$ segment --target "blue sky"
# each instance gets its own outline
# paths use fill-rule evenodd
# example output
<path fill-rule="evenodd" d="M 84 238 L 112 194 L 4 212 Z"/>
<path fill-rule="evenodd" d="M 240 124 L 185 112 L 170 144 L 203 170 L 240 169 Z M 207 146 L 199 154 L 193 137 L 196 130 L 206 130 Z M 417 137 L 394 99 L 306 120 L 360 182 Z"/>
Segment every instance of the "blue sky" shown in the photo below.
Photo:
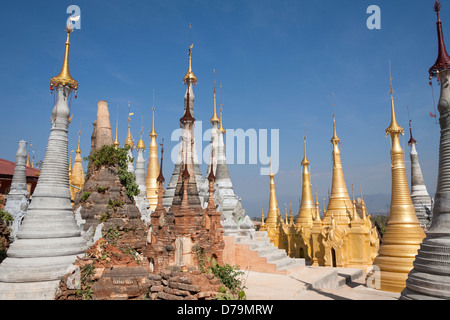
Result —
<path fill-rule="evenodd" d="M 69 130 L 69 148 L 76 149 L 78 129 L 82 131 L 81 148 L 85 157 L 90 149 L 90 138 L 98 100 L 108 100 L 113 128 L 116 122 L 116 109 L 119 105 L 119 138 L 122 144 L 126 136 L 128 100 L 135 115 L 132 119 L 132 135 L 138 141 L 142 115 L 144 119 L 144 136 L 147 146 L 150 129 L 153 88 L 156 93 L 156 129 L 160 139 L 164 137 L 166 153 L 178 143 L 170 139 L 173 130 L 179 128 L 185 90 L 182 79 L 187 70 L 187 50 L 190 44 L 189 23 L 192 23 L 193 69 L 199 81 L 195 87 L 195 116 L 207 130 L 212 113 L 213 68 L 217 71 L 215 79 L 223 84 L 224 124 L 225 129 L 280 129 L 280 169 L 275 178 L 279 205 L 292 201 L 294 212 L 298 211 L 298 202 L 301 195 L 301 162 L 303 155 L 303 136 L 306 125 L 313 187 L 317 187 L 320 198 L 326 197 L 331 184 L 332 106 L 334 102 L 338 134 L 342 141 L 341 147 L 344 175 L 350 192 L 352 182 L 357 190 L 362 186 L 365 196 L 390 193 L 390 140 L 384 133 L 390 122 L 389 77 L 388 59 L 391 59 L 395 102 L 398 123 L 405 128 L 404 146 L 407 175 L 409 181 L 408 107 L 427 189 L 433 196 L 436 189 L 439 137 L 439 127 L 429 113 L 435 111 L 427 72 L 437 59 L 436 18 L 432 0 L 422 1 L 334 1 L 254 0 L 236 1 L 126 1 L 122 0 L 100 1 L 77 0 L 72 3 L 81 7 L 81 30 L 75 30 L 71 37 L 70 68 L 72 76 L 79 82 L 78 99 L 72 101 L 73 120 Z M 5 1 L 0 12 L 0 38 L 2 45 L 0 64 L 0 89 L 3 132 L 0 136 L 1 158 L 14 161 L 19 139 L 31 140 L 37 159 L 43 159 L 50 128 L 50 116 L 54 102 L 49 90 L 49 79 L 59 73 L 63 59 L 68 1 Z M 230 165 L 230 171 L 236 192 L 250 216 L 260 215 L 262 205 L 268 209 L 269 178 L 260 174 L 260 165 Z M 381 8 L 381 30 L 370 30 L 366 27 L 367 9 L 372 4 Z M 446 40 L 450 29 L 449 4 L 443 3 L 441 15 Z M 169 179 L 173 168 L 167 159 L 164 164 L 164 176 Z M 434 80 L 434 95 L 437 103 L 439 89 Z M 375 205 L 384 208 L 388 202 Z"/>

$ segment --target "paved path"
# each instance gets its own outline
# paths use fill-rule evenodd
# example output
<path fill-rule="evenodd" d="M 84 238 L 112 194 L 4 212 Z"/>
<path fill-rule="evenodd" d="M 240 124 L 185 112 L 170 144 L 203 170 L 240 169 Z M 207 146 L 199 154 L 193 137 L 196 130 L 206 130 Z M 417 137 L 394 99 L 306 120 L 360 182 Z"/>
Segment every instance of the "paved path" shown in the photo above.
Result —
<path fill-rule="evenodd" d="M 287 275 L 282 275 L 247 271 L 245 281 L 247 300 L 397 300 L 401 294 L 392 293 L 368 288 L 364 283 L 365 275 L 358 269 L 330 268 L 318 268 L 307 267 Z M 347 280 L 341 276 L 347 275 Z"/>

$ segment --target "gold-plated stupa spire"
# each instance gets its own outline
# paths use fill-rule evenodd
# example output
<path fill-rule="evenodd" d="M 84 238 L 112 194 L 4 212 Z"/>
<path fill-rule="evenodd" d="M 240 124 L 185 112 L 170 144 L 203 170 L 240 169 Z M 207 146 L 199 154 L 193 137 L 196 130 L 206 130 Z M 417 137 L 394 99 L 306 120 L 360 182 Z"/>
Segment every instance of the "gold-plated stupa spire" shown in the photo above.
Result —
<path fill-rule="evenodd" d="M 343 172 L 341 160 L 341 155 L 339 145 L 341 141 L 337 135 L 336 124 L 334 109 L 334 104 L 333 107 L 333 135 L 331 142 L 333 147 L 332 154 L 333 162 L 332 185 L 327 209 L 324 213 L 324 223 L 330 223 L 331 214 L 333 214 L 337 224 L 347 225 L 350 221 L 347 211 L 347 209 L 352 207 L 352 203 L 348 194 Z"/>
<path fill-rule="evenodd" d="M 50 85 L 53 87 L 62 86 L 66 86 L 74 90 L 78 90 L 78 82 L 71 77 L 69 69 L 69 57 L 70 39 L 70 35 L 73 30 L 71 28 L 67 27 L 66 26 L 67 38 L 65 45 L 65 52 L 63 64 L 60 74 L 58 76 L 51 78 Z"/>
<path fill-rule="evenodd" d="M 152 123 L 152 129 L 149 135 L 150 137 L 149 152 L 149 159 L 147 167 L 146 184 L 147 196 L 150 206 L 150 210 L 155 210 L 158 204 L 158 193 L 159 187 L 158 178 L 160 174 L 160 166 L 158 160 L 158 153 L 157 134 L 155 130 L 155 94 L 153 91 Z M 162 153 L 161 156 L 162 159 Z"/>
<path fill-rule="evenodd" d="M 274 177 L 275 176 L 272 170 L 272 164 L 270 161 L 270 172 L 269 176 L 270 180 L 270 189 L 269 208 L 268 215 L 265 224 L 268 228 L 276 228 L 279 221 L 279 210 L 278 205 L 275 188 Z"/>
<path fill-rule="evenodd" d="M 131 133 L 130 124 L 131 120 L 131 116 L 135 114 L 133 113 L 131 113 L 130 110 L 130 101 L 128 104 L 129 111 L 128 118 L 128 132 L 127 137 L 124 144 L 126 146 L 132 147 L 130 148 L 132 149 L 135 147 L 133 139 Z"/>
<path fill-rule="evenodd" d="M 194 84 L 197 82 L 197 78 L 194 74 L 192 68 L 192 52 L 193 44 L 192 44 L 189 49 L 189 65 L 188 70 L 186 74 L 183 79 L 183 82 L 187 84 L 191 83 Z"/>
<path fill-rule="evenodd" d="M 403 151 L 399 139 L 399 135 L 403 134 L 403 130 L 397 123 L 395 116 L 392 82 L 392 78 L 390 74 L 391 116 L 391 124 L 386 130 L 386 135 L 390 135 L 392 141 L 391 152 L 392 189 L 391 194 L 391 200 L 389 220 L 378 255 L 375 259 L 373 264 L 377 266 L 380 270 L 380 290 L 400 293 L 405 287 L 408 274 L 413 267 L 413 262 L 417 254 L 425 234 L 417 218 L 410 194 L 406 174 Z"/>
<path fill-rule="evenodd" d="M 222 133 L 223 134 L 227 133 L 226 132 L 226 131 L 223 127 L 223 118 L 222 113 L 223 109 L 222 108 L 224 104 L 222 102 L 220 105 L 220 112 L 219 127 L 218 131 Z M 220 92 L 222 92 L 222 83 L 220 83 Z"/>
<path fill-rule="evenodd" d="M 215 85 L 216 81 L 214 79 L 214 88 L 213 92 L 214 100 L 213 107 L 214 105 L 213 111 L 213 115 L 210 121 L 213 125 L 218 123 L 221 122 L 217 115 L 216 104 L 216 89 Z M 213 70 L 214 76 L 215 74 L 215 70 Z"/>
<path fill-rule="evenodd" d="M 306 151 L 306 140 L 307 142 L 306 135 L 304 137 L 304 157 L 301 163 L 303 167 L 302 178 L 302 197 L 298 217 L 296 222 L 297 226 L 312 227 L 313 219 L 312 213 L 314 212 L 315 208 L 311 187 L 311 182 L 309 168 L 310 163 L 307 158 Z"/>
<path fill-rule="evenodd" d="M 120 145 L 120 143 L 118 139 L 118 121 L 119 123 L 118 118 L 118 105 L 117 108 L 117 114 L 116 125 L 115 140 L 113 144 L 114 144 L 117 149 Z"/>
<path fill-rule="evenodd" d="M 143 131 L 144 127 L 142 125 L 140 133 L 140 140 L 139 140 L 137 145 L 136 148 L 138 150 L 144 150 L 145 148 L 145 144 L 142 138 Z"/>
<path fill-rule="evenodd" d="M 71 185 L 70 189 L 72 200 L 76 199 L 75 198 L 76 193 L 80 192 L 80 189 L 82 189 L 85 181 L 83 169 L 82 162 L 80 143 L 81 131 L 79 131 L 78 134 L 78 144 L 77 148 L 75 152 L 75 158 L 70 178 L 70 183 L 72 186 Z"/>

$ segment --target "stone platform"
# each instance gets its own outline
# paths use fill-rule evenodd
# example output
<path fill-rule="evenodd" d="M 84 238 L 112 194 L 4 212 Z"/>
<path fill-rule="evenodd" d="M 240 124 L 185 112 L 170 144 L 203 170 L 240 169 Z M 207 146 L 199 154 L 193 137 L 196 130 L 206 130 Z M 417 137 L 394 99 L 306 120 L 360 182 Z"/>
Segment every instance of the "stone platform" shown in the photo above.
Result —
<path fill-rule="evenodd" d="M 361 269 L 318 267 L 306 266 L 286 275 L 262 273 L 261 272 L 247 271 L 245 275 L 245 281 L 247 300 L 397 300 L 401 294 L 382 291 L 368 288 L 364 283 L 365 275 Z"/>

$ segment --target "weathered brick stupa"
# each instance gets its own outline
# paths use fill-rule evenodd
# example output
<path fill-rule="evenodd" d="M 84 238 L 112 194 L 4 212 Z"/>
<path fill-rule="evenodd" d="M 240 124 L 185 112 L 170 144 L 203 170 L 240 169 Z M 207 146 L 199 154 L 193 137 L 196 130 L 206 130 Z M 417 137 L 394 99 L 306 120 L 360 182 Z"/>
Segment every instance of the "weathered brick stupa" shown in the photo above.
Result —
<path fill-rule="evenodd" d="M 101 230 L 106 231 L 111 227 L 122 227 L 126 224 L 130 223 L 134 225 L 140 221 L 141 215 L 132 198 L 137 195 L 139 191 L 138 187 L 135 182 L 134 174 L 127 171 L 128 159 L 127 151 L 129 147 L 117 148 L 112 144 L 103 146 L 89 156 L 89 163 L 87 175 L 87 179 L 81 192 L 76 196 L 74 209 L 77 210 L 81 207 L 80 211 L 81 217 L 85 220 L 84 231 L 86 232 L 92 227 L 98 234 Z M 125 222 L 119 216 L 124 216 Z M 113 214 L 119 218 L 113 218 Z"/>
<path fill-rule="evenodd" d="M 97 118 L 95 124 L 95 141 L 94 150 L 98 150 L 104 145 L 109 145 L 113 143 L 112 136 L 111 124 L 110 119 L 110 115 L 107 101 L 102 100 L 97 102 Z"/>
<path fill-rule="evenodd" d="M 423 177 L 420 165 L 418 158 L 418 153 L 416 149 L 417 141 L 413 138 L 412 134 L 411 121 L 410 122 L 410 139 L 408 142 L 411 148 L 410 152 L 411 166 L 411 198 L 415 208 L 416 214 L 423 228 L 426 229 L 430 226 L 432 215 L 431 211 L 432 209 L 432 200 L 427 190 Z"/>
<path fill-rule="evenodd" d="M 179 181 L 179 175 L 183 170 L 182 163 L 184 162 L 185 150 L 185 145 L 181 143 L 179 151 L 172 175 L 164 194 L 163 203 L 166 208 L 170 208 L 173 202 L 177 185 Z M 189 112 L 192 117 L 194 116 L 194 102 L 195 98 L 193 90 L 193 86 L 197 81 L 197 77 L 194 75 L 192 67 L 192 50 L 193 44 L 189 49 L 189 65 L 187 73 L 182 79 L 186 86 L 186 91 L 184 99 L 184 111 L 189 107 Z M 200 171 L 199 163 L 197 155 L 196 145 L 194 133 L 195 126 L 195 122 L 189 126 L 189 132 L 185 132 L 185 134 L 189 134 L 191 137 L 192 148 L 189 144 L 189 149 L 192 149 L 193 165 L 194 170 L 190 180 L 196 183 L 197 194 L 200 194 L 203 181 L 202 175 Z M 202 205 L 206 200 L 202 197 L 196 196 Z M 180 122 L 181 129 L 185 130 L 183 123 Z"/>
<path fill-rule="evenodd" d="M 159 272 L 167 267 L 198 268 L 203 256 L 205 259 L 214 258 L 220 265 L 223 261 L 222 253 L 224 247 L 222 227 L 220 223 L 220 213 L 216 211 L 213 195 L 214 174 L 210 171 L 209 182 L 209 203 L 206 209 L 202 208 L 199 197 L 195 177 L 195 165 L 193 153 L 192 129 L 195 119 L 191 114 L 189 103 L 190 88 L 188 84 L 187 97 L 188 102 L 184 115 L 180 120 L 183 130 L 181 141 L 183 153 L 183 163 L 179 166 L 182 171 L 178 174 L 178 180 L 174 194 L 172 205 L 167 211 L 163 205 L 163 191 L 162 184 L 164 180 L 162 173 L 163 150 L 161 154 L 160 174 L 158 178 L 159 188 L 157 209 L 151 214 L 152 229 L 148 240 L 150 244 L 144 252 L 155 272 Z"/>
<path fill-rule="evenodd" d="M 69 40 L 72 29 L 67 28 L 67 37 L 63 67 L 59 75 L 51 79 L 51 88 L 57 96 L 57 101 L 52 113 L 52 125 L 41 173 L 29 208 L 17 235 L 17 239 L 8 250 L 7 257 L 0 266 L 0 299 L 33 299 L 37 300 L 53 298 L 61 277 L 65 274 L 68 267 L 72 265 L 78 255 L 83 255 L 86 245 L 76 224 L 72 209 L 70 196 L 68 170 L 68 130 L 70 111 L 68 103 L 69 97 L 73 90 L 77 90 L 78 84 L 71 76 L 69 70 Z"/>
<path fill-rule="evenodd" d="M 391 160 L 392 182 L 390 213 L 388 222 L 378 254 L 373 264 L 380 270 L 375 269 L 375 278 L 379 280 L 380 286 L 375 288 L 380 290 L 399 293 L 405 288 L 405 282 L 409 272 L 413 267 L 414 258 L 425 235 L 416 214 L 409 190 L 406 174 L 403 151 L 399 139 L 399 135 L 404 133 L 403 128 L 399 126 L 396 120 L 392 84 L 392 77 L 389 94 L 390 92 L 391 98 L 391 121 L 390 125 L 386 130 L 386 135 L 390 135 L 391 139 Z"/>
<path fill-rule="evenodd" d="M 8 212 L 13 217 L 14 221 L 11 227 L 11 240 L 15 239 L 20 226 L 29 206 L 29 202 L 26 177 L 26 161 L 27 155 L 26 148 L 27 142 L 23 140 L 19 142 L 19 146 L 16 155 L 16 161 L 12 183 L 4 211 Z"/>
<path fill-rule="evenodd" d="M 437 14 L 437 28 L 439 49 L 437 61 L 429 70 L 430 78 L 437 76 L 441 84 L 441 93 L 438 108 L 440 115 L 440 125 L 441 129 L 437 191 L 436 190 L 431 226 L 426 233 L 426 237 L 423 241 L 413 263 L 414 267 L 409 274 L 406 284 L 406 288 L 402 291 L 401 299 L 416 299 L 420 300 L 431 299 L 450 299 L 450 187 L 450 173 L 448 169 L 450 165 L 450 120 L 450 85 L 450 58 L 445 48 L 442 29 L 442 23 L 440 19 L 440 4 L 437 0 L 434 7 Z"/>

